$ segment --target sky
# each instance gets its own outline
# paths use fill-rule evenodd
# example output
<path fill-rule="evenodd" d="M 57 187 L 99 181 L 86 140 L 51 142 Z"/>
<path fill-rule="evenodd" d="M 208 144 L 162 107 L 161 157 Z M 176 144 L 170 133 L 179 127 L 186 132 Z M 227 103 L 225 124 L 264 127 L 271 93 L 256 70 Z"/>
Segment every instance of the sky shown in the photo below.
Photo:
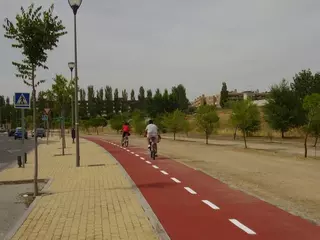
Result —
<path fill-rule="evenodd" d="M 79 85 L 85 88 L 92 84 L 96 89 L 110 85 L 114 88 L 131 90 L 135 88 L 136 94 L 141 85 L 147 88 L 171 89 L 172 85 L 182 84 L 186 87 L 188 97 L 191 101 L 201 94 L 212 95 L 220 93 L 223 80 L 227 83 L 228 90 L 254 90 L 267 91 L 272 84 L 279 83 L 283 77 L 291 82 L 293 75 L 303 69 L 309 68 L 314 72 L 320 71 L 320 0 L 164 0 L 84 0 L 77 14 Z M 69 34 L 62 37 L 57 48 L 50 52 L 47 64 L 50 70 L 37 70 L 37 79 L 47 80 L 38 90 L 49 89 L 56 74 L 62 74 L 66 77 L 71 76 L 67 63 L 74 60 L 73 14 L 67 0 L 0 0 L 0 19 L 8 18 L 14 21 L 15 15 L 20 12 L 20 6 L 26 7 L 32 2 L 47 8 L 51 3 L 55 3 L 55 12 L 63 22 Z M 19 50 L 11 48 L 11 41 L 3 37 L 4 29 L 2 28 L 0 36 L 0 95 L 13 96 L 14 92 L 31 92 L 30 88 L 14 75 L 16 70 L 10 62 L 22 60 L 22 56 Z"/>

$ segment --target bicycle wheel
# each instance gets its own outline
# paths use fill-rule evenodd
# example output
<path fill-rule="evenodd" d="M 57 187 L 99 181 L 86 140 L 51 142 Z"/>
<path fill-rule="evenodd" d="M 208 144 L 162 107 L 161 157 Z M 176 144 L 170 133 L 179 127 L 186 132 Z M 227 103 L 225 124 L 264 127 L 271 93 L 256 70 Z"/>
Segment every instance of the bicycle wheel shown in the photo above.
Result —
<path fill-rule="evenodd" d="M 128 147 L 128 141 L 129 143 L 128 139 L 125 139 L 124 145 L 126 146 L 124 147 Z"/>

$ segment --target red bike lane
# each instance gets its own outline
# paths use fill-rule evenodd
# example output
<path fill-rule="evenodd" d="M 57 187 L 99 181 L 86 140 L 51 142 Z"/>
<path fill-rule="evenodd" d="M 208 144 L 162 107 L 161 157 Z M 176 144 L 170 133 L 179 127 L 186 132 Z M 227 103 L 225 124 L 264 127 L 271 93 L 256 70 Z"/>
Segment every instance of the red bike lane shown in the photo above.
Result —
<path fill-rule="evenodd" d="M 96 143 L 104 148 L 120 163 L 137 186 L 147 201 L 172 240 L 197 239 L 201 240 L 208 239 L 244 239 L 275 240 L 282 239 L 299 240 L 320 239 L 320 227 L 296 216 L 290 214 L 274 206 L 240 191 L 229 187 L 225 184 L 201 172 L 169 159 L 161 156 L 153 161 L 144 149 L 133 147 L 123 148 L 116 143 L 109 142 L 106 140 L 93 137 L 87 139 Z"/>

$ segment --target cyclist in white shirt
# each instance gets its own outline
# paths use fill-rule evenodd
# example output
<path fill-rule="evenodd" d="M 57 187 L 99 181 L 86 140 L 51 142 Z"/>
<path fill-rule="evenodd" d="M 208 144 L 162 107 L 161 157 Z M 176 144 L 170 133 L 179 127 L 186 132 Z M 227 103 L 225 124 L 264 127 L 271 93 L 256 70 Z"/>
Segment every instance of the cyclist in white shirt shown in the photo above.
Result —
<path fill-rule="evenodd" d="M 152 122 L 154 121 L 150 119 L 148 122 L 148 126 L 147 124 L 145 131 L 145 134 L 147 138 L 148 143 L 148 147 L 150 150 L 150 141 L 151 137 L 154 137 L 156 142 L 157 143 L 158 143 L 158 139 L 160 139 L 157 137 L 160 137 L 158 133 L 158 127 Z"/>

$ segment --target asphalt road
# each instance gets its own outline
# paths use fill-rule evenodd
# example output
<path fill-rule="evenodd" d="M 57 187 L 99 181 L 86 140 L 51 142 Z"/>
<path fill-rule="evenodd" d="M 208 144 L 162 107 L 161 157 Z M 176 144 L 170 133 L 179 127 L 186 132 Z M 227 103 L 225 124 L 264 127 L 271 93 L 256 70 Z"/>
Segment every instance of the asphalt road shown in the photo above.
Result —
<path fill-rule="evenodd" d="M 14 140 L 14 137 L 8 137 L 7 133 L 0 133 L 0 171 L 8 167 L 12 164 L 17 164 L 16 162 L 17 156 L 21 155 L 22 157 L 25 151 L 26 152 L 27 152 L 33 149 L 34 143 L 32 138 L 25 139 L 24 144 L 24 149 L 22 149 L 22 141 L 17 139 L 18 140 Z"/>

